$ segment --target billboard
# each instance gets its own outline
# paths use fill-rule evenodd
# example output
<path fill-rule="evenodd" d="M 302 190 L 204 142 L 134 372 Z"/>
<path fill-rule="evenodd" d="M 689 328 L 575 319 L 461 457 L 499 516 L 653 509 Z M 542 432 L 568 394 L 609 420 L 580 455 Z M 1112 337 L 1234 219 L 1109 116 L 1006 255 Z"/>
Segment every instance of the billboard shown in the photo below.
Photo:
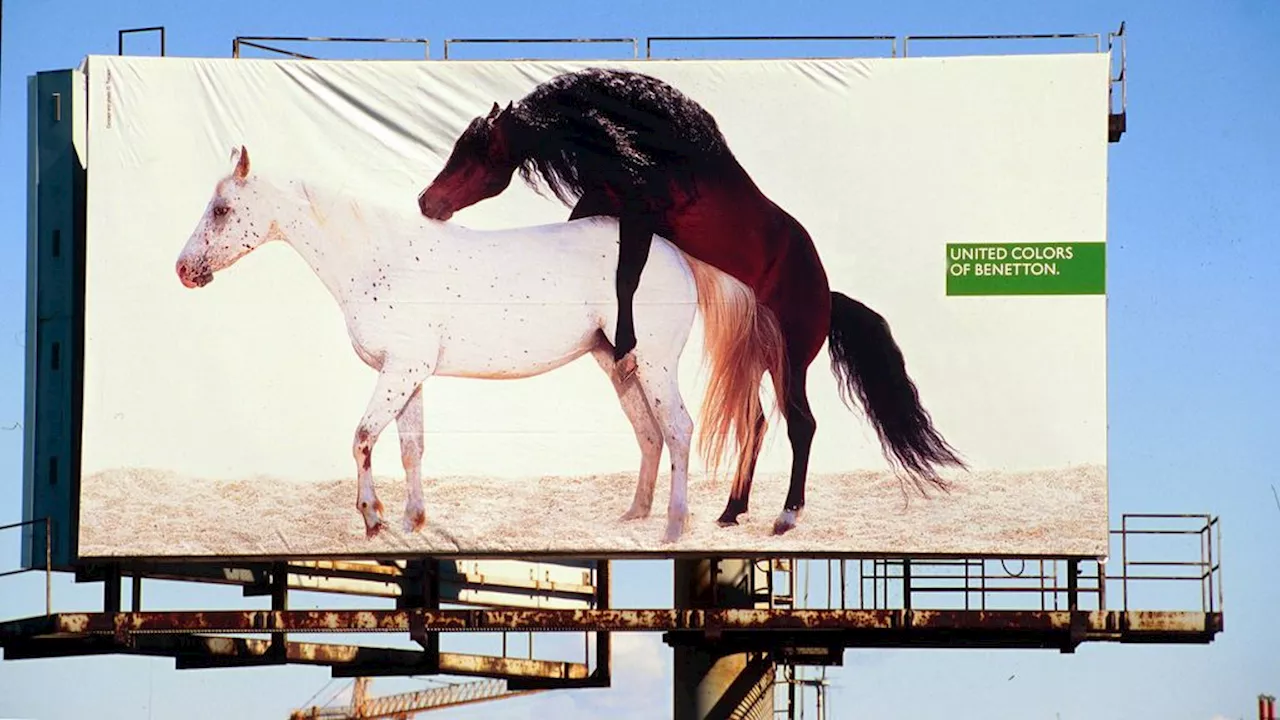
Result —
<path fill-rule="evenodd" d="M 95 57 L 88 58 L 88 174 L 79 552 L 82 557 L 373 557 L 432 553 L 461 556 L 877 553 L 1103 555 L 1107 552 L 1105 285 L 1107 58 L 1104 54 L 923 59 L 575 62 L 348 62 Z"/>

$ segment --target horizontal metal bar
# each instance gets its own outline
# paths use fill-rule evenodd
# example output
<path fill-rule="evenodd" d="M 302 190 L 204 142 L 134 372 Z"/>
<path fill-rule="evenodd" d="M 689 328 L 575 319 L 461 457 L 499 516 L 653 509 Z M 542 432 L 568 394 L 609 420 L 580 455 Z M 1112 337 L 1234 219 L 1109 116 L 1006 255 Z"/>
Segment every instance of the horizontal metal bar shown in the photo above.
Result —
<path fill-rule="evenodd" d="M 445 44 L 478 44 L 482 43 L 495 44 L 553 44 L 576 43 L 600 43 L 613 44 L 632 43 L 636 42 L 636 38 L 447 38 Z"/>
<path fill-rule="evenodd" d="M 654 42 L 766 42 L 785 41 L 808 42 L 834 42 L 838 41 L 853 42 L 891 42 L 892 55 L 896 57 L 898 40 L 897 36 L 887 35 L 847 36 L 841 35 L 814 35 L 768 36 L 740 35 L 736 36 L 652 36 L 645 39 L 645 59 L 652 59 Z"/>
<path fill-rule="evenodd" d="M 38 518 L 11 523 L 4 525 L 0 525 L 0 531 L 31 525 L 32 526 L 39 524 L 48 522 L 48 518 L 41 517 L 43 518 Z"/>
<path fill-rule="evenodd" d="M 1043 596 L 1050 596 L 1054 593 L 1064 593 L 1072 589 L 1079 592 L 1086 593 L 1098 592 L 1098 585 L 1080 585 L 1074 588 L 1068 588 L 1068 585 L 1044 585 L 1044 587 L 1022 588 L 1010 588 L 976 587 L 967 587 L 944 588 L 931 587 L 917 588 L 914 583 L 911 587 L 911 593 L 952 593 L 956 594 L 965 593 L 986 593 L 990 592 L 1017 593 L 1025 594 L 1030 593 L 1043 594 Z"/>
<path fill-rule="evenodd" d="M 1119 531 L 1111 531 L 1111 534 L 1132 536 L 1145 535 L 1202 535 L 1206 528 L 1202 528 L 1197 529 L 1177 530 L 1168 530 L 1146 529 L 1129 528 Z"/>
<path fill-rule="evenodd" d="M 1047 33 L 1043 34 L 1015 34 L 949 35 L 908 35 L 903 37 L 910 40 L 963 40 L 967 41 L 976 40 L 1042 39 L 1099 38 L 1101 33 Z"/>
<path fill-rule="evenodd" d="M 450 46 L 454 44 L 631 44 L 633 57 L 639 58 L 639 46 L 637 38 L 587 38 L 449 38 L 444 41 L 443 56 L 445 60 L 450 59 Z"/>
<path fill-rule="evenodd" d="M 685 610 L 655 609 L 593 610 L 381 610 L 162 612 L 98 613 L 64 613 L 0 624 L 0 644 L 17 639 L 101 635 L 123 638 L 135 635 L 184 634 L 355 632 L 409 632 L 411 624 L 429 632 L 469 632 L 712 631 L 727 632 L 745 630 L 790 633 L 814 631 L 836 632 L 889 633 L 911 630 L 1009 632 L 1070 631 L 1073 613 L 1068 611 L 968 610 L 768 610 L 743 609 Z M 1140 616 L 1146 627 L 1161 627 L 1166 632 L 1200 636 L 1213 631 L 1220 618 L 1208 617 L 1205 612 L 1157 611 L 1129 612 L 1097 610 L 1079 613 L 1089 631 L 1103 636 L 1122 632 L 1133 616 Z"/>
<path fill-rule="evenodd" d="M 292 57 L 299 59 L 314 60 L 320 59 L 317 57 L 273 47 L 246 40 L 239 40 L 236 47 L 251 47 Z"/>
<path fill-rule="evenodd" d="M 917 566 L 913 564 L 911 575 L 913 583 L 918 580 L 955 580 L 986 581 L 1017 582 L 1048 580 L 1055 579 L 1055 575 L 1049 573 L 1032 575 L 987 574 L 979 575 L 971 574 L 967 576 L 959 573 L 949 574 L 918 574 Z M 865 580 L 900 579 L 904 576 L 898 575 L 887 576 L 881 575 L 876 577 L 864 576 Z M 1098 577 L 1095 575 L 1086 575 L 1082 573 L 1079 577 Z"/>
<path fill-rule="evenodd" d="M 781 36 L 759 36 L 743 35 L 741 36 L 652 36 L 647 38 L 647 42 L 694 41 L 698 42 L 707 41 L 887 41 L 896 40 L 897 36 L 889 35 L 861 35 L 857 36 L 843 35 L 803 35 Z"/>
<path fill-rule="evenodd" d="M 1167 576 L 1161 575 L 1135 575 L 1131 574 L 1124 578 L 1114 578 L 1115 580 L 1140 581 L 1194 581 L 1198 582 L 1204 580 L 1208 575 Z"/>
<path fill-rule="evenodd" d="M 242 42 L 249 41 L 279 41 L 302 42 L 342 42 L 365 43 L 418 43 L 429 44 L 429 38 L 385 38 L 363 37 L 326 37 L 304 36 L 237 36 L 236 39 Z"/>

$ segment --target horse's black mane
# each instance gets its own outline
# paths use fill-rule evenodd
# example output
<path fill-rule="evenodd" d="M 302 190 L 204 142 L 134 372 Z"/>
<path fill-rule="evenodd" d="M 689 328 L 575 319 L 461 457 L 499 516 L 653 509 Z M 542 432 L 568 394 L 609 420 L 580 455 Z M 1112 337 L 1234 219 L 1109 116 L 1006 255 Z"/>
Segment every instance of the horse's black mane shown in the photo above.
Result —
<path fill-rule="evenodd" d="M 570 204 L 587 190 L 608 185 L 618 189 L 630 187 L 652 195 L 665 196 L 671 184 L 691 192 L 695 174 L 733 159 L 714 118 L 695 101 L 661 80 L 635 72 L 595 68 L 559 75 L 535 88 L 512 108 L 521 175 L 531 186 L 540 178 L 563 203 Z"/>

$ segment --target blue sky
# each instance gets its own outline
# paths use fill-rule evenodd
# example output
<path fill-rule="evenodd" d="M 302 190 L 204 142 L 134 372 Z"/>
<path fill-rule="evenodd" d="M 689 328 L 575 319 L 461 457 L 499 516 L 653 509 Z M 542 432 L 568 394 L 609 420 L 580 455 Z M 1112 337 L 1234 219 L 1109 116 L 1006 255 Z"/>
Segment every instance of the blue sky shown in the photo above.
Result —
<path fill-rule="evenodd" d="M 693 4 L 676 0 L 635 3 L 562 0 L 553 3 L 265 2 L 174 3 L 158 1 L 10 0 L 5 6 L 0 96 L 0 428 L 22 418 L 25 245 L 26 77 L 37 71 L 75 66 L 86 53 L 115 53 L 117 28 L 166 25 L 170 55 L 228 56 L 235 35 L 265 34 L 430 37 L 437 57 L 444 36 L 640 36 L 670 34 L 920 34 L 1106 32 L 1126 20 L 1129 37 L 1129 133 L 1109 151 L 1109 401 L 1112 526 L 1124 512 L 1207 512 L 1222 516 L 1225 536 L 1226 630 L 1210 647 L 1084 646 L 1074 656 L 1045 651 L 848 651 L 844 668 L 832 672 L 834 717 L 1085 718 L 1157 717 L 1203 719 L 1252 717 L 1258 692 L 1280 693 L 1280 579 L 1280 512 L 1270 486 L 1278 481 L 1266 451 L 1280 422 L 1280 393 L 1271 373 L 1280 354 L 1279 289 L 1273 278 L 1280 254 L 1272 219 L 1280 201 L 1274 170 L 1280 157 L 1274 131 L 1280 114 L 1280 5 L 1257 2 L 1083 2 L 1057 3 L 833 2 L 734 0 Z M 170 660 L 111 657 L 0 662 L 0 717 L 74 718 L 205 717 L 282 717 L 329 681 L 322 669 L 175 671 Z M 443 717 L 528 717 L 546 715 L 653 717 L 670 713 L 670 654 L 654 635 L 620 640 L 620 666 L 613 690 L 555 694 L 439 714 Z M 671 596 L 668 562 L 617 563 L 614 588 L 621 606 L 667 606 Z M 232 591 L 156 584 L 147 586 L 148 607 L 262 607 Z M 19 519 L 21 434 L 0 431 L 0 524 Z M 0 619 L 32 615 L 43 609 L 40 578 L 0 579 Z M 59 579 L 54 590 L 58 609 L 94 608 L 99 588 Z M 0 533 L 0 570 L 17 564 L 17 535 Z M 419 682 L 375 681 L 380 693 L 423 685 Z M 466 48 L 462 57 L 494 56 L 491 48 Z M 152 53 L 156 43 L 141 38 L 130 51 Z M 797 53 L 781 42 L 770 53 Z"/>

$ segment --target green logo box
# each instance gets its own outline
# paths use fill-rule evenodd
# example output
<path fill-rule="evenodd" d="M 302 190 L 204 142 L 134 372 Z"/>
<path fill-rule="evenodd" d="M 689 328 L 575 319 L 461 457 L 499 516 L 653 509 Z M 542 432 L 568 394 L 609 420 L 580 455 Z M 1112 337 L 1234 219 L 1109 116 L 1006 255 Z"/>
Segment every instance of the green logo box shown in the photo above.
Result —
<path fill-rule="evenodd" d="M 1105 294 L 1106 269 L 1105 264 L 1105 243 L 1099 242 L 1078 243 L 947 243 L 946 294 L 952 296 L 997 295 L 1090 295 Z"/>

